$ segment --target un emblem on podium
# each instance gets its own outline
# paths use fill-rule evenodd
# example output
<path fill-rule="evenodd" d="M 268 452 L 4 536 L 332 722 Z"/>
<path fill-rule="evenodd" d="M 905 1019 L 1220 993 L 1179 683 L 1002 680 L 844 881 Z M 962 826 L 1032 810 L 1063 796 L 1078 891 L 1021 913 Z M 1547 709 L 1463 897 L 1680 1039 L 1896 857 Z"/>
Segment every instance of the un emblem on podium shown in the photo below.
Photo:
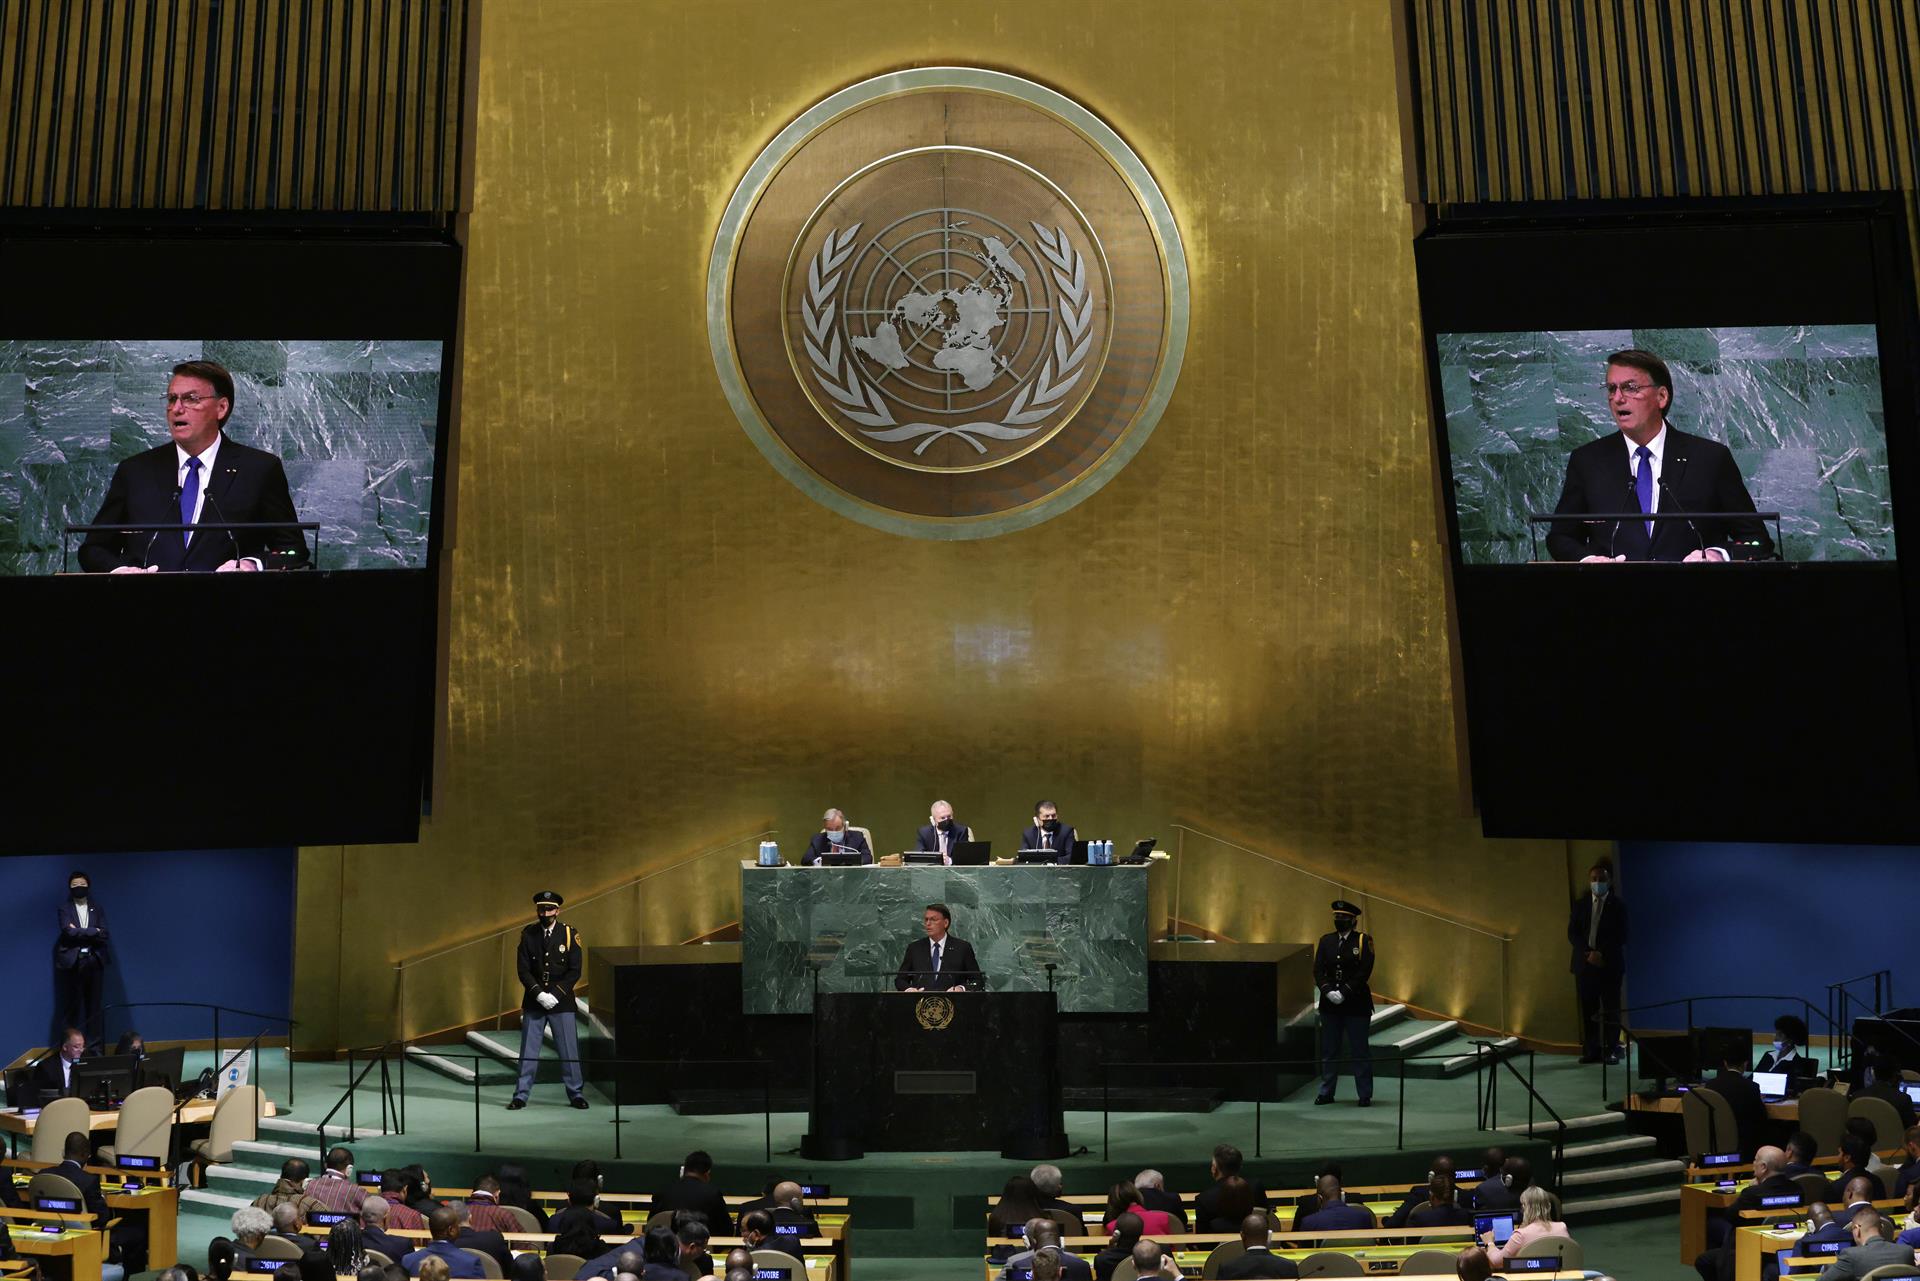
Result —
<path fill-rule="evenodd" d="M 1035 524 L 1091 496 L 1127 463 L 1154 428 L 1179 372 L 1187 326 L 1187 265 L 1171 212 L 1142 160 L 1105 124 L 1079 104 L 1019 77 L 967 68 L 933 68 L 877 78 L 835 94 L 787 126 L 749 168 L 722 220 L 709 270 L 708 333 L 721 383 L 742 426 L 772 464 L 821 504 L 891 532 L 938 538 L 979 538 Z"/>
<path fill-rule="evenodd" d="M 951 1023 L 954 1016 L 954 1007 L 951 999 L 943 996 L 923 996 L 916 1003 L 915 1011 L 917 1020 L 922 1028 L 932 1031 L 945 1030 Z"/>

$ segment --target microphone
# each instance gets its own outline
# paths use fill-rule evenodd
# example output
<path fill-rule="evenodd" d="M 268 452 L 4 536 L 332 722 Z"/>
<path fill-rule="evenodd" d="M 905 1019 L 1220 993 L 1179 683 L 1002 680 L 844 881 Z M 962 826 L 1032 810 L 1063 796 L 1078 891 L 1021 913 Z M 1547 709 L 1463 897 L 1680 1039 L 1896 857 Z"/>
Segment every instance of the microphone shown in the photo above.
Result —
<path fill-rule="evenodd" d="M 150 530 L 141 568 L 144 570 L 150 567 L 154 543 L 165 530 Z M 176 512 L 178 509 L 182 489 L 181 485 L 176 485 L 172 491 L 171 504 Z"/>
<path fill-rule="evenodd" d="M 1638 502 L 1638 495 L 1634 476 L 1630 469 L 1625 482 L 1625 492 L 1627 501 L 1623 508 L 1627 506 L 1636 506 Z M 1616 519 L 1610 532 L 1608 550 L 1609 560 L 1616 554 L 1614 550 L 1621 521 Z"/>
<path fill-rule="evenodd" d="M 1656 480 L 1660 490 L 1677 511 L 1686 514 L 1687 510 L 1679 500 L 1676 493 L 1662 476 Z M 1686 522 L 1690 530 L 1694 533 L 1699 550 L 1704 559 L 1706 549 L 1702 535 L 1688 514 Z M 1674 462 L 1684 465 L 1686 459 L 1677 457 Z"/>
<path fill-rule="evenodd" d="M 210 484 L 204 492 L 206 503 L 211 505 L 222 523 L 227 523 L 227 519 L 213 496 Z M 226 531 L 234 554 L 233 558 L 236 562 L 242 559 L 235 534 L 231 528 Z"/>

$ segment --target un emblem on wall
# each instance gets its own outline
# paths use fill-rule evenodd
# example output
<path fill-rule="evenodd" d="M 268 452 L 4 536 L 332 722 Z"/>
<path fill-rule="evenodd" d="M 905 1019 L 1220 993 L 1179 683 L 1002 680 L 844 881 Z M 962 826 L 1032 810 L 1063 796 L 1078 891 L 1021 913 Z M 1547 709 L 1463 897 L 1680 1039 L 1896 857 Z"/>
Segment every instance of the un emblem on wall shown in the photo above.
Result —
<path fill-rule="evenodd" d="M 838 93 L 789 124 L 750 168 L 723 217 L 709 271 L 709 335 L 722 384 L 746 432 L 781 472 L 824 505 L 882 529 L 937 538 L 981 537 L 1034 524 L 1094 494 L 1144 444 L 1171 392 L 1185 347 L 1186 264 L 1170 211 L 1142 162 L 1105 124 L 1071 100 L 1015 76 L 944 67 L 878 78 Z"/>
<path fill-rule="evenodd" d="M 918 1023 L 926 1030 L 943 1030 L 949 1026 L 954 1016 L 953 1002 L 948 998 L 940 996 L 924 996 L 917 1001 L 915 1012 Z"/>

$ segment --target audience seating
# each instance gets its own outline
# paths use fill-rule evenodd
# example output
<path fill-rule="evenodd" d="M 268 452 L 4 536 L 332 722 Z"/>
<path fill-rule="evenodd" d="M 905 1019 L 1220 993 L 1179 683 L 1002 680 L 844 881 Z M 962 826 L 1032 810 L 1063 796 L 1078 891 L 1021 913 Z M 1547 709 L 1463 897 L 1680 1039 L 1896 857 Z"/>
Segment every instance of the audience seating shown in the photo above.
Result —
<path fill-rule="evenodd" d="M 490 1281 L 502 1281 L 503 1273 L 497 1259 L 493 1256 L 483 1251 L 462 1247 L 463 1251 L 479 1261 L 483 1276 Z"/>
<path fill-rule="evenodd" d="M 298 1261 L 305 1252 L 291 1240 L 275 1235 L 267 1235 L 252 1253 L 261 1258 L 289 1261 Z"/>
<path fill-rule="evenodd" d="M 1886 1143 L 1904 1135 L 1905 1128 L 1901 1123 L 1899 1115 L 1893 1105 L 1884 1099 L 1871 1097 L 1849 1098 L 1847 1106 L 1847 1118 L 1865 1118 L 1873 1124 L 1878 1143 Z"/>
<path fill-rule="evenodd" d="M 1456 1257 L 1454 1253 L 1438 1250 L 1420 1250 L 1406 1258 L 1402 1263 L 1400 1270 L 1401 1275 L 1436 1275 L 1453 1276 L 1456 1271 Z"/>
<path fill-rule="evenodd" d="M 1848 1103 L 1845 1095 L 1829 1087 L 1821 1086 L 1805 1090 L 1798 1097 L 1800 1127 L 1816 1140 L 1818 1157 L 1837 1153 L 1839 1142 L 1845 1131 Z"/>
<path fill-rule="evenodd" d="M 164 1163 L 170 1160 L 175 1101 L 171 1090 L 162 1086 L 148 1086 L 133 1091 L 119 1108 L 114 1144 L 101 1147 L 96 1154 L 100 1163 L 111 1168 L 119 1155 L 137 1155 L 157 1157 Z"/>
<path fill-rule="evenodd" d="M 1359 1277 L 1367 1275 L 1363 1264 L 1351 1255 L 1334 1251 L 1319 1251 L 1299 1263 L 1299 1274 L 1301 1278 L 1329 1277 Z"/>
<path fill-rule="evenodd" d="M 1242 1256 L 1246 1253 L 1246 1245 L 1240 1241 L 1224 1241 L 1210 1253 L 1204 1263 L 1202 1273 L 1203 1281 L 1214 1281 L 1220 1268 L 1226 1263 Z"/>
<path fill-rule="evenodd" d="M 553 1281 L 571 1281 L 587 1260 L 582 1256 L 571 1254 L 547 1254 L 545 1258 L 545 1266 L 548 1277 Z"/>
<path fill-rule="evenodd" d="M 63 1160 L 65 1139 L 70 1132 L 90 1132 L 91 1115 L 89 1106 L 85 1100 L 75 1097 L 64 1097 L 50 1102 L 42 1110 L 33 1132 L 32 1160 L 49 1164 L 58 1164 Z"/>
<path fill-rule="evenodd" d="M 227 1164 L 233 1161 L 233 1143 L 257 1137 L 259 1116 L 264 1113 L 265 1096 L 258 1086 L 245 1085 L 235 1087 L 219 1100 L 209 1125 L 209 1137 L 193 1141 L 191 1147 L 196 1159 L 205 1164 Z"/>

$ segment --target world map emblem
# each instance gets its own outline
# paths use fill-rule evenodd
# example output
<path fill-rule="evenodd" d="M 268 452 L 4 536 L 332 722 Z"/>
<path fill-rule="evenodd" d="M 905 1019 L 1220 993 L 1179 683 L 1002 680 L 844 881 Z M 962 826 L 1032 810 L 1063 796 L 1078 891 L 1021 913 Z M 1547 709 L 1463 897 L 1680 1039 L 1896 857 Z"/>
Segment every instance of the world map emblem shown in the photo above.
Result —
<path fill-rule="evenodd" d="M 1187 270 L 1176 224 L 1147 167 L 1107 125 L 1079 104 L 1019 77 L 969 68 L 929 68 L 865 81 L 825 99 L 782 130 L 743 176 L 718 230 L 708 276 L 709 338 L 722 388 L 747 435 L 779 472 L 824 506 L 873 526 L 923 538 L 978 538 L 1031 526 L 1092 497 L 1143 446 L 1168 402 L 1185 351 Z"/>

